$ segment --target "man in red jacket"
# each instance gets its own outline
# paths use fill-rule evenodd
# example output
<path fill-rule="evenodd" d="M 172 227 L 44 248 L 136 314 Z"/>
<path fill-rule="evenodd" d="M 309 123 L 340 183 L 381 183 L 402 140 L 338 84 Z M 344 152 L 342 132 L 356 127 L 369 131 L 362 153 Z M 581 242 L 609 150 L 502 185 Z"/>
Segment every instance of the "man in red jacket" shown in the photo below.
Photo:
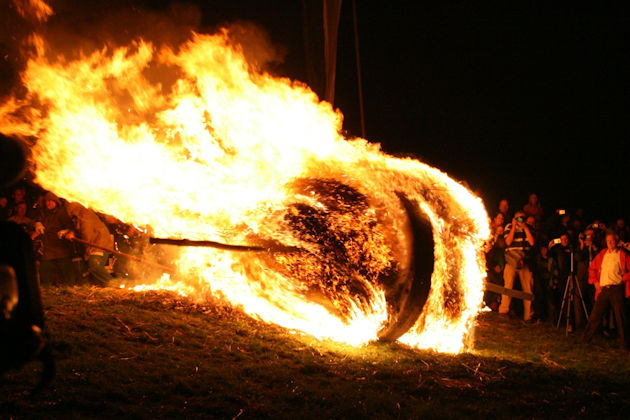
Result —
<path fill-rule="evenodd" d="M 623 249 L 618 247 L 618 236 L 610 230 L 605 236 L 607 248 L 601 251 L 589 265 L 589 283 L 594 285 L 596 289 L 596 301 L 588 321 L 582 340 L 584 342 L 589 342 L 600 324 L 609 304 L 613 309 L 621 344 L 624 348 L 629 349 L 627 338 L 627 322 L 624 307 L 624 297 L 630 296 L 630 255 Z"/>

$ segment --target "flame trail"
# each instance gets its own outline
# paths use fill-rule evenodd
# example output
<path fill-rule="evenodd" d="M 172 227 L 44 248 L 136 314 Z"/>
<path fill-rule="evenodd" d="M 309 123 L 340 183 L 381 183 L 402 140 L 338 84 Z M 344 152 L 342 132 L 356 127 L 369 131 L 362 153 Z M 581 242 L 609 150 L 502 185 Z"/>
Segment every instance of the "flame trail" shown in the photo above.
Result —
<path fill-rule="evenodd" d="M 413 204 L 431 223 L 435 259 L 428 298 L 419 318 L 400 340 L 416 347 L 455 353 L 464 350 L 472 322 L 480 307 L 485 269 L 481 244 L 489 236 L 488 219 L 481 200 L 444 173 L 416 160 L 393 158 L 362 138 L 347 139 L 341 134 L 342 116 L 303 84 L 258 71 L 247 63 L 239 46 L 231 42 L 227 29 L 213 35 L 193 34 L 190 40 L 177 48 L 157 48 L 143 39 L 117 49 L 105 48 L 73 60 L 50 54 L 44 39 L 34 36 L 35 51 L 20 78 L 27 92 L 23 97 L 8 97 L 0 107 L 0 132 L 36 142 L 31 153 L 37 183 L 58 195 L 137 226 L 146 226 L 157 236 L 249 244 L 272 241 L 304 250 L 297 254 L 262 255 L 236 254 L 214 249 L 177 249 L 177 276 L 165 277 L 146 287 L 169 288 L 200 299 L 207 294 L 223 297 L 256 318 L 323 337 L 358 345 L 377 338 L 380 329 L 391 320 L 393 304 L 388 299 L 388 285 L 413 265 L 408 235 L 409 221 L 400 197 Z"/>

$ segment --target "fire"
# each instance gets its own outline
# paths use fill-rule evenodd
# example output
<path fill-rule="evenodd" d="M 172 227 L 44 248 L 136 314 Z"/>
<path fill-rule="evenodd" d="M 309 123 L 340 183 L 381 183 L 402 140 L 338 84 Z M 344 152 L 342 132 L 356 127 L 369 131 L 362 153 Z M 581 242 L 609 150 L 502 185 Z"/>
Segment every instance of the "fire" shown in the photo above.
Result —
<path fill-rule="evenodd" d="M 238 244 L 281 244 L 298 252 L 240 253 L 204 248 L 171 248 L 178 273 L 138 286 L 138 290 L 164 288 L 201 299 L 209 295 L 229 300 L 255 318 L 322 337 L 358 345 L 377 338 L 382 327 L 392 320 L 391 283 L 413 269 L 409 217 L 402 202 L 408 202 L 431 223 L 434 261 L 430 292 L 420 315 L 401 341 L 415 347 L 458 353 L 469 344 L 471 325 L 480 307 L 485 273 L 482 244 L 489 234 L 488 217 L 480 199 L 439 170 L 410 158 L 398 159 L 381 152 L 378 145 L 359 138 L 347 139 L 341 134 L 342 115 L 303 84 L 264 73 L 247 62 L 240 47 L 231 40 L 227 29 L 213 35 L 195 34 L 179 48 L 157 47 L 143 39 L 117 49 L 105 48 L 73 60 L 53 53 L 42 39 L 34 37 L 35 51 L 21 76 L 27 94 L 6 99 L 0 107 L 0 132 L 33 142 L 32 161 L 38 184 L 58 195 L 137 226 L 147 227 L 155 236 L 209 240 Z"/>
<path fill-rule="evenodd" d="M 52 8 L 45 2 L 41 0 L 13 0 L 13 5 L 18 13 L 24 18 L 28 19 L 32 19 L 36 21 L 43 22 L 47 20 L 53 13 Z"/>

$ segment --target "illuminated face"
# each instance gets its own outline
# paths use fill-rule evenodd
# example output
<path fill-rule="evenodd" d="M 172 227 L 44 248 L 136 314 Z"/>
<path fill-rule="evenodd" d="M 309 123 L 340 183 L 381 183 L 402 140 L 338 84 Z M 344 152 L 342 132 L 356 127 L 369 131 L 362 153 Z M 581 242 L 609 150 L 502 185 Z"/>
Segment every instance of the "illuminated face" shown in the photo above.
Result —
<path fill-rule="evenodd" d="M 19 189 L 14 190 L 13 195 L 15 201 L 18 202 L 24 201 L 25 195 L 25 190 L 21 188 L 17 188 Z"/>
<path fill-rule="evenodd" d="M 613 250 L 617 248 L 616 247 L 617 243 L 615 235 L 607 235 L 606 238 L 606 244 L 609 250 Z"/>
<path fill-rule="evenodd" d="M 563 247 L 567 247 L 569 244 L 569 239 L 567 235 L 563 235 L 560 237 L 561 243 L 561 244 Z"/>
<path fill-rule="evenodd" d="M 45 205 L 46 203 L 46 208 L 49 210 L 54 210 L 52 209 L 56 208 L 57 204 L 54 200 L 46 200 Z"/>
<path fill-rule="evenodd" d="M 499 208 L 500 212 L 505 213 L 507 213 L 508 209 L 509 209 L 509 205 L 507 200 L 501 200 L 499 204 Z"/>

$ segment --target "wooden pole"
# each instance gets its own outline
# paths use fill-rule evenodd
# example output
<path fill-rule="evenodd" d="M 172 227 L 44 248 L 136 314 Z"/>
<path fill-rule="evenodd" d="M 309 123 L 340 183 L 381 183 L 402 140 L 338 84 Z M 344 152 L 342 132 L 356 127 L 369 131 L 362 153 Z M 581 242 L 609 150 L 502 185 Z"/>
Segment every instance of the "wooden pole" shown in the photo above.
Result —
<path fill-rule="evenodd" d="M 485 285 L 486 290 L 493 292 L 503 294 L 515 298 L 532 301 L 534 300 L 534 295 L 529 293 L 523 292 L 519 290 L 511 289 L 489 282 L 486 282 Z"/>
<path fill-rule="evenodd" d="M 284 252 L 288 253 L 297 252 L 303 252 L 304 250 L 300 248 L 282 245 L 283 244 L 273 243 L 268 246 L 232 245 L 213 241 L 203 240 L 173 239 L 169 238 L 150 238 L 149 241 L 152 244 L 161 244 L 181 246 L 208 247 L 225 250 L 239 252 Z"/>

